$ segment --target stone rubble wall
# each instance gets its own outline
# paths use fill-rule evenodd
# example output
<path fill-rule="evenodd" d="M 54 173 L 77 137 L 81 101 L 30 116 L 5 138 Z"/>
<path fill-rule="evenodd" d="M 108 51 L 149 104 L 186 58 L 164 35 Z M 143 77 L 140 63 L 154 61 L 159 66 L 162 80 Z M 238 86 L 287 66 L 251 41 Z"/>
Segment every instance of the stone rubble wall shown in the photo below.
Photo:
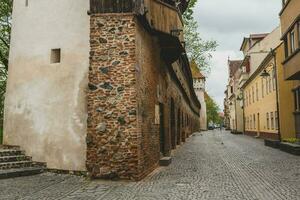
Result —
<path fill-rule="evenodd" d="M 194 131 L 199 130 L 199 116 L 192 112 L 191 107 L 185 100 L 181 90 L 170 74 L 170 69 L 161 58 L 159 44 L 157 38 L 146 31 L 133 14 L 96 14 L 91 16 L 91 50 L 89 80 L 88 105 L 87 161 L 87 169 L 92 177 L 129 179 L 140 180 L 157 167 L 161 156 L 160 149 L 160 125 L 157 121 L 157 108 L 159 104 L 164 105 L 164 130 L 165 134 L 164 155 L 170 155 L 172 148 L 171 139 L 175 140 L 176 144 L 180 144 Z M 171 107 L 171 98 L 174 98 L 175 112 L 175 118 L 173 132 L 171 133 L 170 111 Z"/>
<path fill-rule="evenodd" d="M 91 47 L 90 56 L 89 82 L 88 103 L 88 120 L 87 143 L 87 169 L 93 177 L 110 178 L 125 178 L 135 179 L 137 174 L 138 168 L 139 140 L 137 133 L 137 124 L 136 117 L 137 101 L 135 67 L 135 25 L 133 15 L 119 14 L 96 14 L 91 16 L 91 24 L 90 43 Z"/>

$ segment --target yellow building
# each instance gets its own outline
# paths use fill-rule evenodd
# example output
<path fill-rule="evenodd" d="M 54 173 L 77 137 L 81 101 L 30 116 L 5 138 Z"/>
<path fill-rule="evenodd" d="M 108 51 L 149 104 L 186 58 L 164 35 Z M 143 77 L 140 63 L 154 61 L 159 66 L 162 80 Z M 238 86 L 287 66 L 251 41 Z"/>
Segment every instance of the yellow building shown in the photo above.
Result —
<path fill-rule="evenodd" d="M 267 139 L 279 139 L 278 128 L 278 114 L 276 92 L 276 80 L 275 65 L 275 61 L 272 51 L 266 57 L 259 66 L 249 78 L 242 87 L 243 91 L 244 107 L 245 134 L 259 137 Z"/>
<path fill-rule="evenodd" d="M 294 81 L 286 81 L 284 77 L 284 69 L 282 63 L 284 59 L 284 45 L 282 44 L 275 50 L 276 54 L 277 71 L 278 93 L 279 113 L 280 129 L 281 137 L 282 139 L 295 138 L 296 136 L 295 124 L 294 111 L 294 95 L 292 91 L 296 82 Z"/>
<path fill-rule="evenodd" d="M 287 99 L 284 99 L 282 103 L 282 110 L 286 116 L 284 116 L 281 118 L 288 117 L 285 122 L 281 122 L 287 126 L 294 127 L 296 132 L 296 136 L 300 139 L 300 16 L 300 0 L 283 0 L 283 7 L 280 13 L 281 26 L 282 38 L 284 45 L 284 53 L 281 61 L 277 63 L 283 63 L 280 69 L 284 79 L 288 82 L 288 86 L 282 93 L 287 96 Z M 293 131 L 287 129 L 286 131 L 283 127 L 282 131 L 282 135 L 287 134 L 286 137 L 293 137 Z M 288 121 L 292 113 L 294 120 Z M 293 109 L 289 108 L 293 106 Z M 292 126 L 292 121 L 294 123 Z"/>

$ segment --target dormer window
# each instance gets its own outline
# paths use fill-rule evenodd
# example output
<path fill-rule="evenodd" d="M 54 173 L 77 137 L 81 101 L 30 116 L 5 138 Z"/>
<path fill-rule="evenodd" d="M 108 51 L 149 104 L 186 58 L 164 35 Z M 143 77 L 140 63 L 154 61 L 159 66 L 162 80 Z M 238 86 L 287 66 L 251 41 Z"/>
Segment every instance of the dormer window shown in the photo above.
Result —
<path fill-rule="evenodd" d="M 246 66 L 242 66 L 242 73 L 246 73 Z"/>
<path fill-rule="evenodd" d="M 282 0 L 282 3 L 283 7 L 287 4 L 289 0 Z"/>

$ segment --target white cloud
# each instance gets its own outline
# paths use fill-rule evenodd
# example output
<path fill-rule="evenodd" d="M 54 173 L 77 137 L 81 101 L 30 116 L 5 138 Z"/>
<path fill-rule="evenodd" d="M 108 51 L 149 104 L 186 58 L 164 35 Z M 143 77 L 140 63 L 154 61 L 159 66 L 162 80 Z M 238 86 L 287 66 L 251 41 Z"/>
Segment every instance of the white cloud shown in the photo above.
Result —
<path fill-rule="evenodd" d="M 243 37 L 248 36 L 253 33 L 264 33 L 272 31 L 279 23 L 279 19 L 278 14 L 281 8 L 281 0 L 199 0 L 195 8 L 195 18 L 199 25 L 199 30 L 201 37 L 207 40 L 212 39 L 216 40 L 219 45 L 217 51 L 213 53 L 213 57 L 211 61 L 212 69 L 207 81 L 207 91 L 216 101 L 219 105 L 222 110 L 223 108 L 223 104 L 224 92 L 228 78 L 228 71 L 227 60 L 229 55 L 233 59 L 241 59 L 242 56 L 239 50 Z"/>
<path fill-rule="evenodd" d="M 233 51 L 227 50 L 229 51 L 218 51 L 213 53 L 213 58 L 211 63 L 213 67 L 211 73 L 207 79 L 207 84 L 206 89 L 208 93 L 218 104 L 221 110 L 223 109 L 223 105 L 224 93 L 228 79 L 228 72 L 227 61 L 229 56 L 231 60 L 232 59 L 237 59 L 241 57 L 240 53 L 235 51 Z"/>

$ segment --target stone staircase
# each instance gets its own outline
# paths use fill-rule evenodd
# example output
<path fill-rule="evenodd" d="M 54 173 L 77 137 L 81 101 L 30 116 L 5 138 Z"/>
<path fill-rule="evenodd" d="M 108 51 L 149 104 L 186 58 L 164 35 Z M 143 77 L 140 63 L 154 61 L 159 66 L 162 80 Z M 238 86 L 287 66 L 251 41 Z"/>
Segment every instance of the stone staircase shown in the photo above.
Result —
<path fill-rule="evenodd" d="M 17 177 L 22 176 L 26 176 L 38 174 L 44 172 L 46 169 L 46 164 L 44 163 L 37 162 L 33 162 L 31 157 L 25 155 L 25 151 L 21 150 L 19 146 L 14 146 L 0 145 L 0 179 Z"/>

